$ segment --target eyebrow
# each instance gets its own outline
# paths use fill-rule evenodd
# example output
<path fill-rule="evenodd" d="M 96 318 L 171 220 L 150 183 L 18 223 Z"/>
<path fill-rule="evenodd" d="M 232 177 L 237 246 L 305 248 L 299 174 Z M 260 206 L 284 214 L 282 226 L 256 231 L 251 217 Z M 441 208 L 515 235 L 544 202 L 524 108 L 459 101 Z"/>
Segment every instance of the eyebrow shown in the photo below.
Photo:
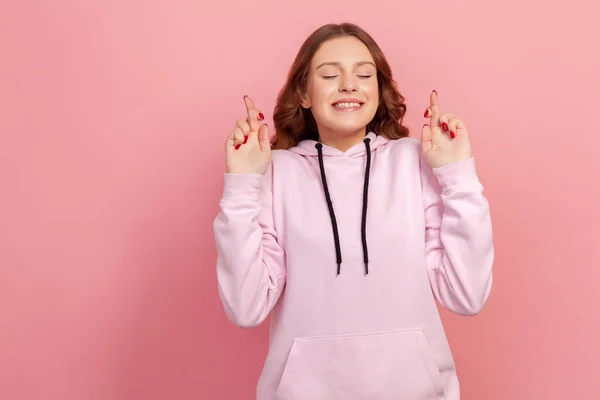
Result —
<path fill-rule="evenodd" d="M 327 65 L 332 66 L 338 66 L 338 68 L 341 64 L 338 62 L 325 62 L 316 67 L 316 71 L 317 70 L 322 67 Z M 362 61 L 357 63 L 357 66 L 360 66 L 369 64 L 375 67 L 375 65 L 373 62 L 367 61 Z"/>

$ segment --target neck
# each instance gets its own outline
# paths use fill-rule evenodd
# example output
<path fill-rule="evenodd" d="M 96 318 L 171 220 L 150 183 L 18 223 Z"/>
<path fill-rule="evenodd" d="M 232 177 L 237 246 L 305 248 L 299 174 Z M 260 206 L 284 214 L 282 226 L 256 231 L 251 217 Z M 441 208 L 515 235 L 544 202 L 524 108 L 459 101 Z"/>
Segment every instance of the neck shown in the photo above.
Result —
<path fill-rule="evenodd" d="M 366 127 L 358 131 L 345 133 L 335 132 L 331 132 L 327 130 L 323 130 L 319 129 L 319 138 L 320 142 L 326 145 L 337 149 L 344 152 L 359 143 L 363 141 L 366 135 Z"/>

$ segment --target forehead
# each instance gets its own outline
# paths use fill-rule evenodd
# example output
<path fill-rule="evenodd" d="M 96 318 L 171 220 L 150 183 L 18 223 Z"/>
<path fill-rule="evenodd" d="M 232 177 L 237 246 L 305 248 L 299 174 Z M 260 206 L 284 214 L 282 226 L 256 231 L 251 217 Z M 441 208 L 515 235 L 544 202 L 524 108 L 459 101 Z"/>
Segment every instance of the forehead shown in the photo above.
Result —
<path fill-rule="evenodd" d="M 356 38 L 351 36 L 347 36 L 328 40 L 322 44 L 314 56 L 311 63 L 312 68 L 315 68 L 322 63 L 329 62 L 336 62 L 342 64 L 352 64 L 357 62 L 366 61 L 374 62 L 373 58 L 369 50 L 363 42 Z"/>

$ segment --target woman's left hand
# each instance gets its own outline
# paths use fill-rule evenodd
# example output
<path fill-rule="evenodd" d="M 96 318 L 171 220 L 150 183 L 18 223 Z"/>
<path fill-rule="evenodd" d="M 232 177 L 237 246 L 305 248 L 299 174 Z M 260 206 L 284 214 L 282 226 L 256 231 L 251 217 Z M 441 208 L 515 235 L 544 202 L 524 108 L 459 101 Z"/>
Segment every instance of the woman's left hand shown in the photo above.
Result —
<path fill-rule="evenodd" d="M 430 117 L 430 124 L 423 125 L 421 141 L 423 156 L 428 164 L 433 168 L 441 167 L 459 161 L 468 159 L 472 157 L 472 151 L 468 133 L 464 123 L 454 115 L 450 113 L 440 113 L 437 91 L 433 91 L 430 96 L 430 105 L 425 112 L 425 118 Z"/>

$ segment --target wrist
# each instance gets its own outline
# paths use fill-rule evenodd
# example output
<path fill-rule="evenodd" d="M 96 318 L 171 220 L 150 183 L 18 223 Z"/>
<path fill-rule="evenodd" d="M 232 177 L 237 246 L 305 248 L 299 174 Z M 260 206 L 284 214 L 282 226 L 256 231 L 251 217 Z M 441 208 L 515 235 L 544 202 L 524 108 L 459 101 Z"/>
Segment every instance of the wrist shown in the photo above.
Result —
<path fill-rule="evenodd" d="M 227 201 L 242 201 L 246 200 L 253 201 L 258 201 L 258 196 L 264 177 L 262 174 L 254 173 L 236 173 L 226 172 L 224 175 L 224 184 L 222 200 Z"/>
<path fill-rule="evenodd" d="M 432 169 L 444 191 L 448 192 L 456 188 L 468 185 L 480 185 L 475 166 L 475 162 L 473 157 L 470 158 L 458 160 L 442 166 Z"/>

